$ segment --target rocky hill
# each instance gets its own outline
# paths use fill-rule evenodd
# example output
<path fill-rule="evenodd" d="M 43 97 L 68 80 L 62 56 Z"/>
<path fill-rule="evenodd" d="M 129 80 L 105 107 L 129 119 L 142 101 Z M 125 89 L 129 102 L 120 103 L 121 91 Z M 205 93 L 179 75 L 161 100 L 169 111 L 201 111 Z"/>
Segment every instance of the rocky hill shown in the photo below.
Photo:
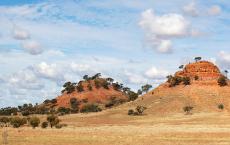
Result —
<path fill-rule="evenodd" d="M 129 108 L 133 108 L 138 105 L 144 106 L 148 108 L 146 111 L 147 113 L 163 115 L 163 114 L 176 113 L 184 113 L 184 109 L 186 106 L 192 108 L 191 112 L 204 112 L 221 111 L 219 112 L 226 111 L 230 111 L 230 91 L 229 80 L 221 74 L 219 68 L 212 63 L 207 61 L 199 61 L 201 62 L 196 62 L 188 64 L 180 71 L 176 72 L 174 76 L 167 77 L 169 80 L 146 94 L 140 97 L 135 101 L 130 103 L 125 107 Z M 223 78 L 227 84 L 221 86 L 218 82 L 219 78 Z M 170 84 L 173 83 L 173 85 Z"/>
<path fill-rule="evenodd" d="M 106 108 L 110 108 L 135 99 L 139 96 L 128 88 L 123 86 L 124 85 L 117 82 L 116 82 L 111 78 L 102 78 L 100 77 L 100 73 L 99 73 L 91 77 L 87 75 L 84 76 L 82 80 L 77 83 L 67 82 L 63 85 L 63 90 L 61 91 L 61 95 L 56 97 L 55 99 L 49 100 L 45 100 L 43 104 L 41 106 L 48 108 L 52 108 L 56 110 L 60 109 L 65 112 L 65 111 L 69 111 L 66 109 L 71 109 L 71 112 L 74 112 L 74 109 L 77 112 L 82 111 L 80 110 L 86 106 L 88 106 L 86 108 L 93 112 L 98 112 L 93 109 L 97 109 L 102 110 Z"/>

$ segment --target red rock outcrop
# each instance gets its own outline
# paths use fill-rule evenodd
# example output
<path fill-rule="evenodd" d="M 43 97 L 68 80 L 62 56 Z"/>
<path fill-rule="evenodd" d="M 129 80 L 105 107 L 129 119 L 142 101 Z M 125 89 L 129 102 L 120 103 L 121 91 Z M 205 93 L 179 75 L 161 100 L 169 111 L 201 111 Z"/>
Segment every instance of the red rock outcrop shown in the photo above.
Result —
<path fill-rule="evenodd" d="M 183 70 L 175 73 L 175 76 L 186 77 L 190 77 L 192 80 L 195 79 L 196 76 L 198 76 L 199 80 L 217 80 L 221 75 L 221 73 L 218 67 L 212 63 L 207 61 L 198 61 L 200 62 L 191 63 L 185 66 Z"/>

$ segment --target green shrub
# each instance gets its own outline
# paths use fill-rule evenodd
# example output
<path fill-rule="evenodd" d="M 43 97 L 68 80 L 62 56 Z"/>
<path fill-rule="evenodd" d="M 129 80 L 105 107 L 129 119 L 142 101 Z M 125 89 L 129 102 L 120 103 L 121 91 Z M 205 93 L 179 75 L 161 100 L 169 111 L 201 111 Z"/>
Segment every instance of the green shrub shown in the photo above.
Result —
<path fill-rule="evenodd" d="M 0 123 L 2 123 L 6 124 L 10 122 L 10 119 L 7 117 L 0 117 Z"/>
<path fill-rule="evenodd" d="M 60 129 L 63 127 L 61 124 L 57 124 L 56 126 L 55 124 L 55 128 Z"/>
<path fill-rule="evenodd" d="M 218 85 L 222 87 L 228 85 L 227 80 L 228 79 L 224 76 L 220 76 L 222 77 L 219 77 L 218 81 Z"/>
<path fill-rule="evenodd" d="M 193 108 L 192 106 L 185 106 L 184 108 L 183 106 L 184 113 L 185 111 L 187 115 L 190 114 L 192 113 L 190 112 L 194 109 Z"/>
<path fill-rule="evenodd" d="M 130 91 L 126 94 L 128 95 L 128 99 L 129 101 L 133 101 L 137 99 L 138 98 L 138 94 L 132 91 Z"/>
<path fill-rule="evenodd" d="M 106 104 L 105 105 L 106 108 L 110 108 L 117 105 L 121 104 L 125 102 L 125 100 L 114 97 L 111 97 L 108 103 Z"/>
<path fill-rule="evenodd" d="M 47 128 L 48 126 L 48 122 L 46 121 L 44 122 L 42 122 L 41 127 L 43 128 Z"/>
<path fill-rule="evenodd" d="M 38 127 L 40 123 L 40 119 L 37 117 L 31 117 L 29 120 L 29 124 L 34 128 Z"/>
<path fill-rule="evenodd" d="M 183 77 L 182 81 L 183 79 L 183 84 L 186 85 L 190 85 L 191 83 L 191 81 L 189 77 Z"/>
<path fill-rule="evenodd" d="M 99 112 L 103 110 L 97 105 L 95 104 L 87 104 L 82 107 L 80 112 L 84 113 L 93 112 Z"/>
<path fill-rule="evenodd" d="M 195 80 L 199 80 L 199 76 L 196 75 L 194 78 Z"/>
<path fill-rule="evenodd" d="M 87 86 L 88 90 L 91 91 L 93 90 L 92 85 L 89 83 Z"/>
<path fill-rule="evenodd" d="M 133 115 L 134 114 L 134 110 L 133 109 L 129 109 L 131 110 L 128 110 L 128 115 Z"/>
<path fill-rule="evenodd" d="M 60 121 L 57 116 L 53 115 L 49 115 L 48 117 L 47 115 L 47 120 L 49 123 L 51 128 L 56 125 L 59 124 Z"/>
<path fill-rule="evenodd" d="M 218 107 L 219 109 L 223 110 L 224 109 L 224 105 L 223 104 L 219 104 Z"/>
<path fill-rule="evenodd" d="M 170 79 L 170 83 L 169 81 L 170 85 L 168 86 L 172 87 L 176 87 L 175 86 L 180 84 L 182 82 L 182 78 L 178 76 L 176 76 L 171 78 Z"/>
<path fill-rule="evenodd" d="M 138 106 L 137 105 L 136 110 L 140 116 L 141 115 L 143 114 L 143 113 L 147 108 L 143 106 Z"/>
<path fill-rule="evenodd" d="M 27 123 L 27 119 L 25 117 L 24 119 L 19 117 L 14 117 L 10 119 L 10 123 L 14 128 L 18 128 L 23 125 Z"/>
<path fill-rule="evenodd" d="M 143 113 L 147 108 L 143 106 L 137 106 L 135 110 L 137 111 L 131 110 L 133 109 L 128 110 L 128 115 L 132 115 L 137 116 L 144 114 Z"/>
<path fill-rule="evenodd" d="M 68 108 L 63 107 L 59 107 L 57 111 L 59 114 L 60 112 L 60 116 L 61 115 L 69 114 L 70 113 L 70 109 Z"/>

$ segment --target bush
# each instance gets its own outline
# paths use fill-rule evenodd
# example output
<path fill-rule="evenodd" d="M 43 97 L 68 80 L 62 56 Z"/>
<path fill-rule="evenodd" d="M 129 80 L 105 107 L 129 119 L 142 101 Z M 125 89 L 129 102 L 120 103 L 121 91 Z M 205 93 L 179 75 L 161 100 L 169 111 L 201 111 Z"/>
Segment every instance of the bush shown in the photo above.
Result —
<path fill-rule="evenodd" d="M 56 126 L 55 124 L 55 128 L 60 129 L 63 127 L 61 124 L 57 124 Z"/>
<path fill-rule="evenodd" d="M 133 109 L 128 110 L 128 115 L 132 115 L 136 116 L 144 114 L 143 113 L 147 108 L 143 106 L 137 106 L 135 110 L 137 111 L 131 110 Z"/>
<path fill-rule="evenodd" d="M 131 110 L 128 110 L 128 115 L 133 115 L 134 114 L 134 110 L 133 109 L 129 109 Z"/>
<path fill-rule="evenodd" d="M 180 84 L 182 82 L 182 78 L 178 76 L 176 76 L 171 78 L 170 79 L 170 83 L 169 81 L 170 85 L 168 86 L 172 87 L 176 87 L 175 86 Z"/>
<path fill-rule="evenodd" d="M 196 75 L 194 78 L 195 80 L 199 80 L 199 76 Z"/>
<path fill-rule="evenodd" d="M 51 128 L 56 125 L 59 124 L 60 121 L 57 116 L 53 115 L 49 115 L 48 117 L 47 115 L 47 120 L 49 123 Z"/>
<path fill-rule="evenodd" d="M 133 101 L 137 99 L 138 98 L 138 94 L 132 91 L 129 91 L 127 95 L 128 95 L 128 99 L 129 101 Z"/>
<path fill-rule="evenodd" d="M 84 90 L 84 86 L 83 88 L 82 82 L 79 82 L 77 86 L 77 91 L 79 92 L 83 92 Z"/>
<path fill-rule="evenodd" d="M 117 105 L 121 104 L 125 102 L 126 101 L 122 99 L 118 99 L 115 97 L 111 97 L 109 102 L 106 104 L 105 105 L 106 108 L 110 108 Z"/>
<path fill-rule="evenodd" d="M 93 104 L 87 104 L 82 107 L 80 112 L 84 113 L 93 112 L 99 112 L 103 110 L 97 106 L 99 105 Z"/>
<path fill-rule="evenodd" d="M 94 80 L 95 86 L 98 90 L 101 86 L 100 81 L 97 79 Z"/>
<path fill-rule="evenodd" d="M 43 128 L 47 128 L 48 126 L 48 122 L 46 121 L 44 122 L 42 122 L 41 127 Z"/>
<path fill-rule="evenodd" d="M 191 81 L 189 77 L 185 77 L 181 80 L 183 80 L 183 84 L 186 85 L 190 85 L 191 83 Z"/>
<path fill-rule="evenodd" d="M 34 128 L 38 127 L 40 123 L 40 119 L 37 117 L 31 117 L 29 120 L 30 125 Z"/>
<path fill-rule="evenodd" d="M 69 114 L 70 113 L 70 109 L 68 108 L 63 107 L 59 107 L 57 111 L 59 112 L 57 113 L 60 113 L 62 115 Z"/>
<path fill-rule="evenodd" d="M 219 104 L 218 106 L 218 110 L 219 109 L 223 110 L 224 109 L 224 105 L 223 104 Z"/>
<path fill-rule="evenodd" d="M 220 76 L 222 77 L 219 77 L 218 81 L 218 85 L 222 87 L 228 85 L 227 82 L 227 78 L 224 76 Z"/>
<path fill-rule="evenodd" d="M 87 86 L 88 90 L 91 91 L 93 90 L 92 85 L 89 83 Z"/>
<path fill-rule="evenodd" d="M 74 113 L 78 113 L 79 109 L 80 102 L 77 102 L 79 101 L 75 98 L 71 98 L 70 100 L 71 110 L 72 108 L 71 112 Z"/>
<path fill-rule="evenodd" d="M 185 106 L 184 108 L 183 106 L 184 113 L 185 111 L 187 115 L 190 114 L 192 113 L 190 112 L 194 109 L 193 108 L 192 106 Z"/>
<path fill-rule="evenodd" d="M 143 106 L 138 106 L 137 105 L 136 110 L 140 116 L 141 115 L 143 114 L 143 113 L 147 108 Z"/>
<path fill-rule="evenodd" d="M 23 125 L 27 123 L 27 119 L 25 118 L 14 117 L 10 119 L 10 123 L 14 128 L 18 128 Z"/>
<path fill-rule="evenodd" d="M 0 123 L 2 123 L 6 124 L 10 122 L 10 119 L 7 117 L 0 117 Z"/>

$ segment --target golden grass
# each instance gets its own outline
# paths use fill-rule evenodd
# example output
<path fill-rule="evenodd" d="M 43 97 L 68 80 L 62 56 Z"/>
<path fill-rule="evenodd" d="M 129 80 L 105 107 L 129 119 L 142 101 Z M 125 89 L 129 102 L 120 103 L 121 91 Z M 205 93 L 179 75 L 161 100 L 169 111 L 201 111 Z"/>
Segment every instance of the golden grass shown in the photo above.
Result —
<path fill-rule="evenodd" d="M 9 145 L 156 145 L 201 145 L 205 144 L 210 145 L 230 145 L 230 115 L 223 113 L 203 113 L 191 115 L 175 114 L 167 117 L 163 117 L 148 115 L 135 117 L 131 117 L 124 114 L 119 116 L 116 114 L 109 115 L 106 111 L 101 113 L 84 115 L 80 114 L 76 115 L 69 115 L 61 117 L 64 123 L 69 123 L 68 127 L 60 129 L 49 129 L 51 128 L 43 129 L 39 128 L 33 129 L 30 127 L 24 127 L 17 129 L 11 128 L 7 128 L 9 137 L 8 136 Z M 0 133 L 2 134 L 3 129 L 0 129 Z M 0 142 L 2 142 L 2 138 L 0 138 Z"/>

